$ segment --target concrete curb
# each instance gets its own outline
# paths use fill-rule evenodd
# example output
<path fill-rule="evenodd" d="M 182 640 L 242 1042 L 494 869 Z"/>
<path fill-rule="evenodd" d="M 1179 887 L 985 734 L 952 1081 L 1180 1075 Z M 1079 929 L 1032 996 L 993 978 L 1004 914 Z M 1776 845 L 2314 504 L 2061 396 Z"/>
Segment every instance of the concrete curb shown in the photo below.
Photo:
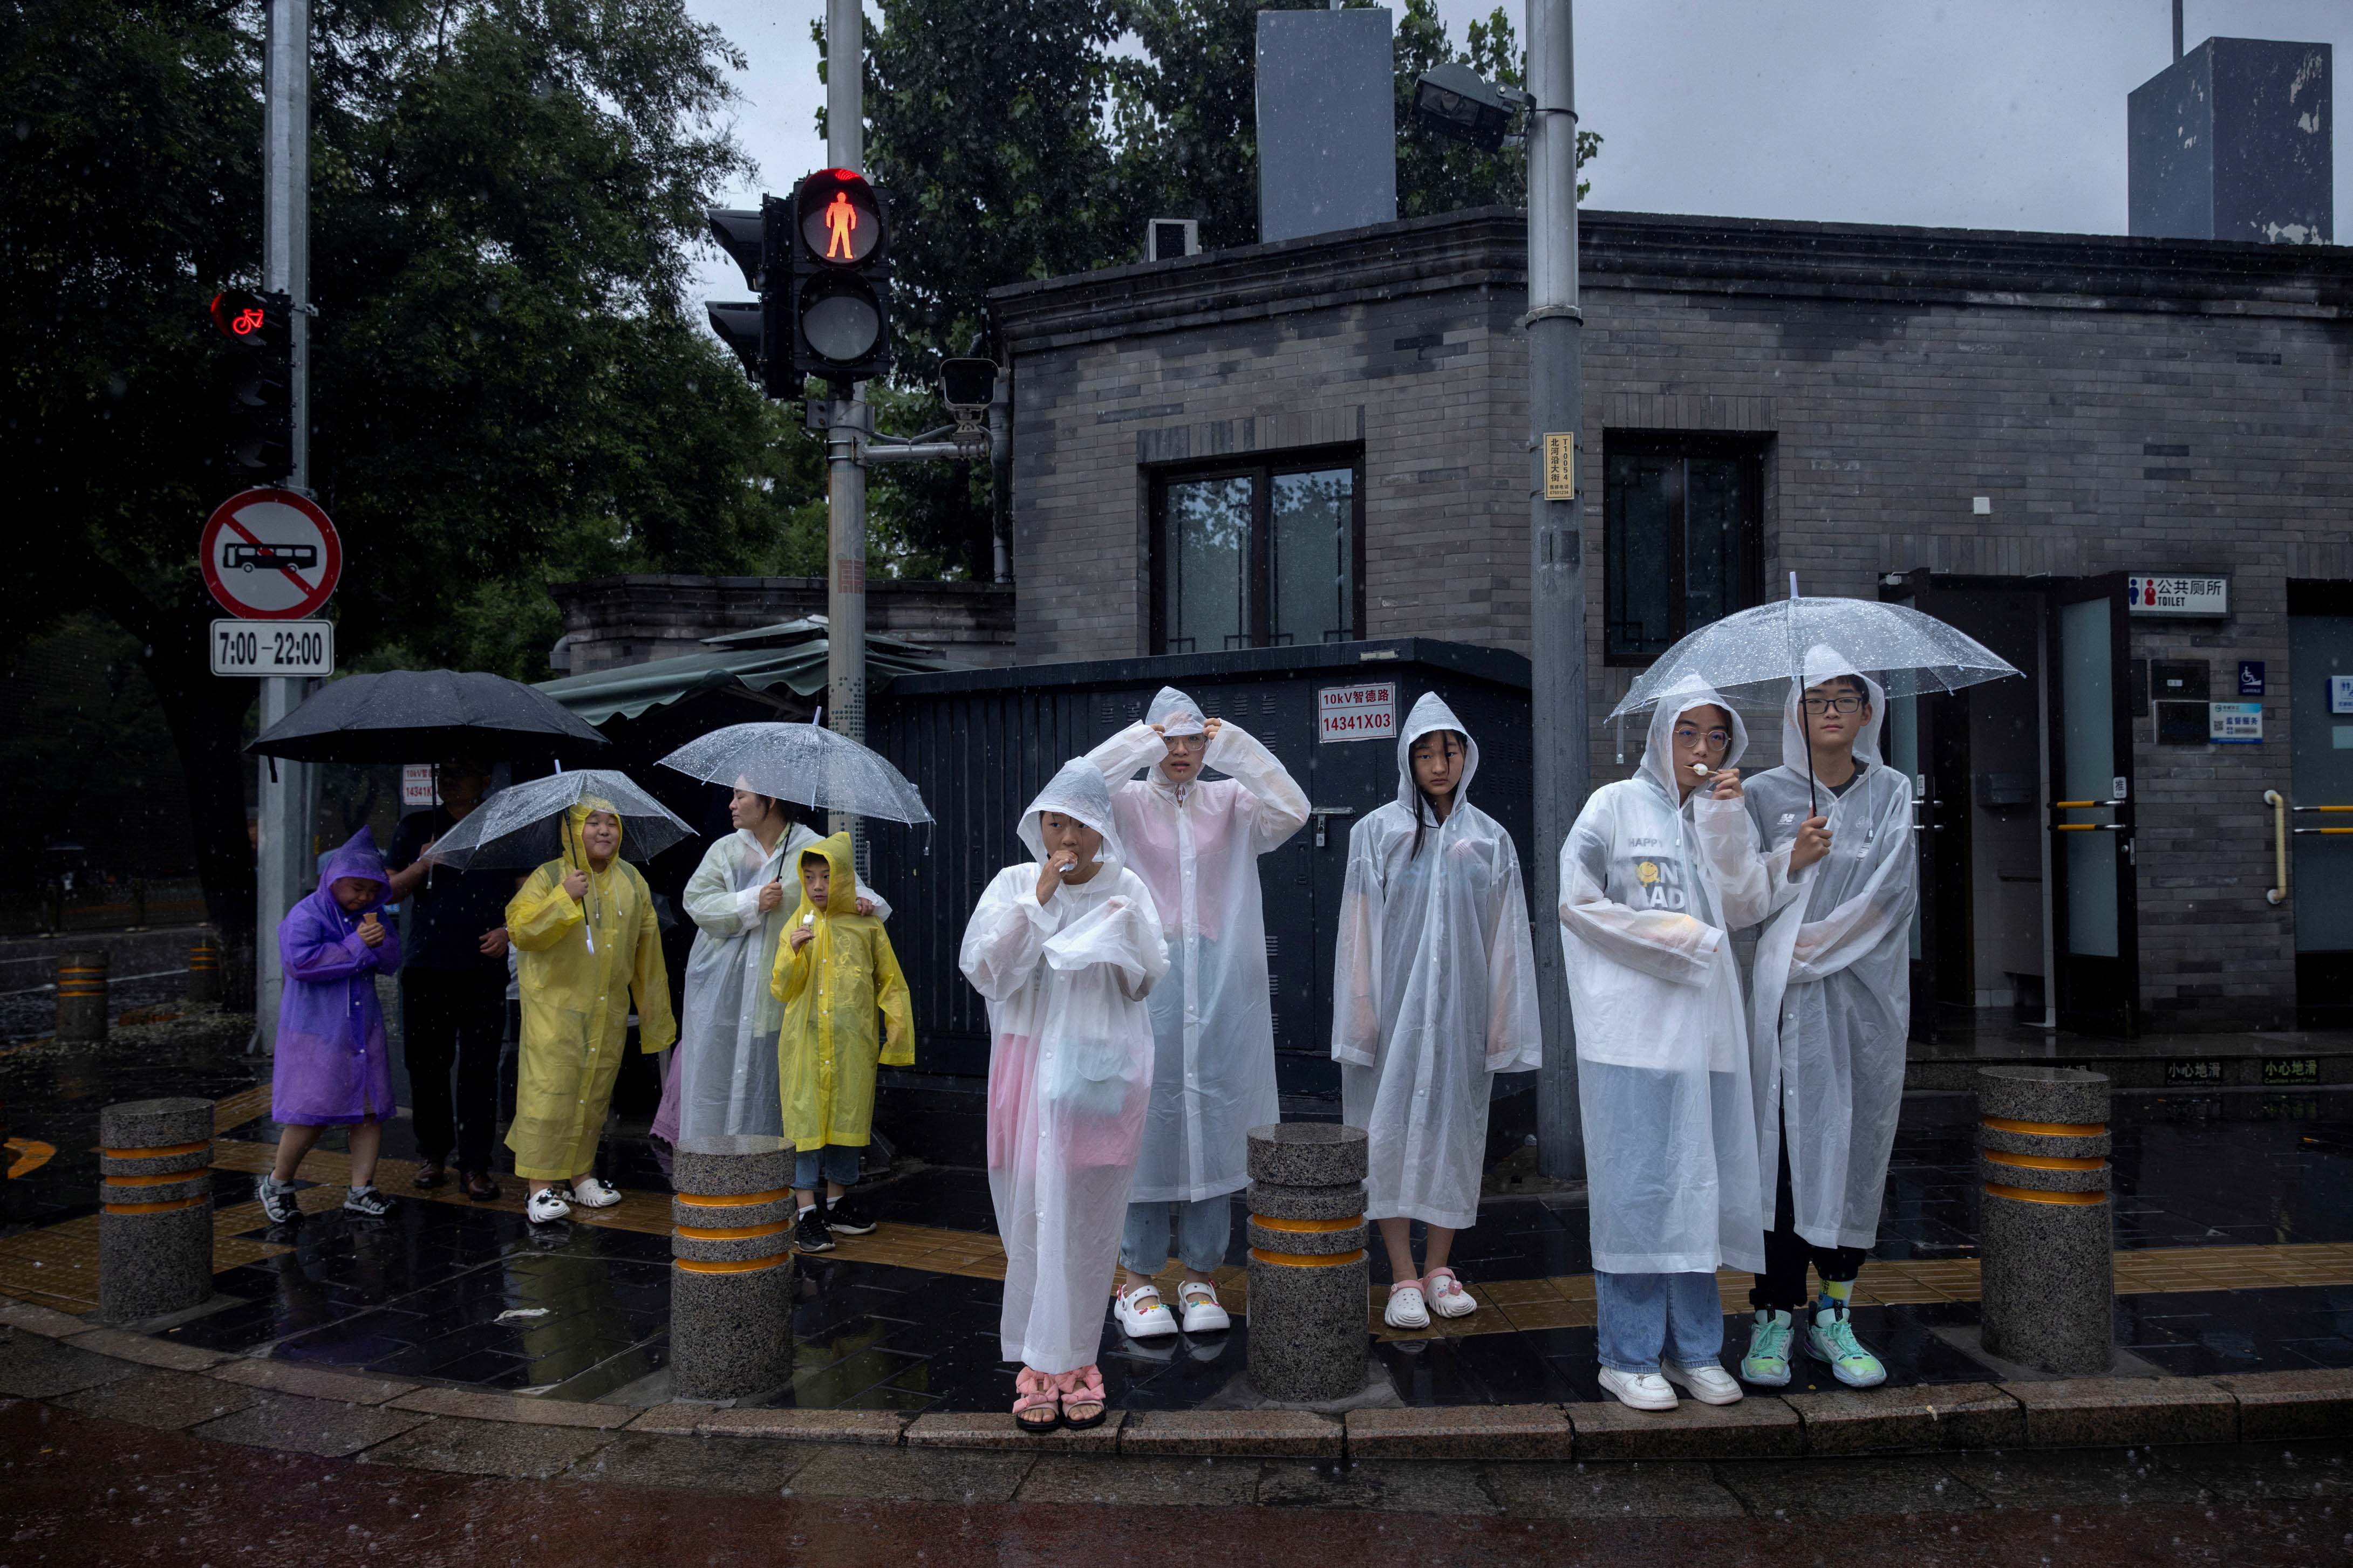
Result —
<path fill-rule="evenodd" d="M 892 1448 L 1168 1458 L 1595 1461 L 1718 1460 L 2294 1440 L 2353 1435 L 2353 1368 L 2235 1374 L 2209 1378 L 2090 1378 L 2049 1382 L 1935 1385 L 1751 1396 L 1731 1406 L 1685 1403 L 1672 1413 L 1643 1413 L 1609 1403 L 1356 1409 L 1343 1418 L 1302 1411 L 1115 1411 L 1101 1429 L 1039 1437 L 1015 1430 L 1009 1414 L 840 1411 L 670 1404 L 647 1408 L 549 1401 L 208 1352 L 114 1329 L 3 1296 L 0 1302 L 0 1396 L 53 1399 L 140 1371 L 203 1378 L 280 1395 L 525 1431 L 577 1427 L 586 1442 L 638 1434 Z"/>

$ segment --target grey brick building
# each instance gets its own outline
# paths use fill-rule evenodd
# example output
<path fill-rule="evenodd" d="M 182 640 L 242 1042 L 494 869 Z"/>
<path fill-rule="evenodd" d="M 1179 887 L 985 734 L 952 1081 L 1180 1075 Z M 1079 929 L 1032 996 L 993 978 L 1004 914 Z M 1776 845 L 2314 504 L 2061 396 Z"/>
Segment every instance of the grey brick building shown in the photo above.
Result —
<path fill-rule="evenodd" d="M 1581 233 L 1586 405 L 1578 474 L 1585 507 L 1597 780 L 1624 771 L 1602 716 L 1649 657 L 1686 628 L 1799 580 L 1807 594 L 1905 597 L 1995 645 L 2030 679 L 1898 707 L 1890 760 L 1919 781 L 1927 884 L 1919 978 L 1923 1033 L 2010 1005 L 2101 1032 L 2274 1028 L 2353 1020 L 2353 837 L 2297 837 L 2286 896 L 2274 903 L 2274 822 L 2265 792 L 2297 808 L 2353 805 L 2353 693 L 2327 680 L 2353 671 L 2353 249 L 1587 213 Z M 1420 635 L 1526 650 L 1524 235 L 1520 213 L 1495 208 L 1019 285 L 991 297 L 1014 371 L 1014 540 L 1019 661 L 1060 661 L 1305 640 Z M 2149 575 L 2223 579 L 2226 613 L 2174 616 L 2126 597 Z M 2260 664 L 2261 742 L 2214 743 L 2209 728 L 2234 721 L 2243 660 Z M 2305 828 L 2353 822 L 2303 808 L 2284 819 Z"/>

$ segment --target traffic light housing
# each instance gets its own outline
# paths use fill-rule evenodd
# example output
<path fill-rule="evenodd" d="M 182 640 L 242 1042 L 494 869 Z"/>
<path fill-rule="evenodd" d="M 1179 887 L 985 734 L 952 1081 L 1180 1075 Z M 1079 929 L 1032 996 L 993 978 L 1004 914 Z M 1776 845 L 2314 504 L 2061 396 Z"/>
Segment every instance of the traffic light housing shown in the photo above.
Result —
<path fill-rule="evenodd" d="M 808 174 L 797 184 L 790 202 L 790 232 L 786 238 L 790 254 L 791 366 L 797 376 L 818 376 L 838 383 L 881 377 L 891 359 L 890 296 L 892 288 L 887 195 L 854 171 L 833 169 Z"/>
<path fill-rule="evenodd" d="M 750 378 L 767 397 L 787 399 L 800 395 L 800 379 L 794 372 L 790 356 L 788 235 L 790 203 L 769 195 L 758 210 L 707 209 L 706 216 L 712 236 L 737 263 L 759 298 L 756 303 L 711 302 L 705 307 L 712 328 L 744 364 Z"/>
<path fill-rule="evenodd" d="M 234 473 L 259 485 L 289 477 L 293 468 L 292 353 L 292 306 L 288 293 L 229 289 L 216 295 L 208 310 L 214 326 L 231 349 L 227 464 Z"/>

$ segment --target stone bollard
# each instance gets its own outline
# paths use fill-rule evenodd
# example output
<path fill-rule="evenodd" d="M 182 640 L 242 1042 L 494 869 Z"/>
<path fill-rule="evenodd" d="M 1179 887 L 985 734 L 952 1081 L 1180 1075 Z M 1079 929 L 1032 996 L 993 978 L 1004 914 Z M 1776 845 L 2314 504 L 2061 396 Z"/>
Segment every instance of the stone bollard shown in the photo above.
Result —
<path fill-rule="evenodd" d="M 191 1003 L 208 1004 L 219 1002 L 223 994 L 220 949 L 210 936 L 198 939 L 190 948 L 188 957 L 189 969 L 185 997 Z"/>
<path fill-rule="evenodd" d="M 2064 1068 L 2004 1067 L 1979 1069 L 1978 1173 L 1983 1184 L 1981 1231 L 1981 1343 L 1989 1353 L 2059 1375 L 2092 1375 L 2108 1371 L 2112 1361 L 2114 1294 L 2108 1132 L 2109 1079 L 2100 1073 Z"/>
<path fill-rule="evenodd" d="M 735 1399 L 776 1388 L 790 1379 L 793 1274 L 790 1233 L 797 1210 L 791 1185 L 796 1154 L 791 1141 L 775 1137 L 733 1135 L 681 1141 L 672 1152 L 674 1235 L 670 1311 L 670 1363 L 679 1397 L 698 1400 Z"/>
<path fill-rule="evenodd" d="M 1344 1400 L 1360 1392 L 1366 1377 L 1370 1276 L 1363 1183 L 1367 1170 L 1367 1135 L 1360 1129 L 1325 1123 L 1279 1123 L 1249 1131 L 1248 1368 L 1260 1393 L 1279 1401 L 1312 1403 Z"/>
<path fill-rule="evenodd" d="M 209 1173 L 215 1107 L 200 1099 L 160 1099 L 105 1106 L 100 1120 L 100 1319 L 110 1323 L 132 1322 L 185 1310 L 207 1300 L 213 1294 L 213 1215 Z"/>
<path fill-rule="evenodd" d="M 60 1041 L 103 1042 L 108 1035 L 108 955 L 104 951 L 69 951 L 59 955 L 56 969 L 57 1006 L 55 1037 Z"/>

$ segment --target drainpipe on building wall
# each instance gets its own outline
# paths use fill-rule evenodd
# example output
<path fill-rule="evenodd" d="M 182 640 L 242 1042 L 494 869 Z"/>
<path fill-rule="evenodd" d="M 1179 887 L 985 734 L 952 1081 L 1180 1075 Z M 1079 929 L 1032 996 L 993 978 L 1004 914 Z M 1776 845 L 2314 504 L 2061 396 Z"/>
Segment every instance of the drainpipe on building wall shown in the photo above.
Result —
<path fill-rule="evenodd" d="M 1529 433 L 1533 778 L 1536 848 L 1534 878 L 1538 992 L 1546 1048 L 1538 1078 L 1538 1156 L 1542 1173 L 1560 1181 L 1582 1180 L 1585 1165 L 1574 1040 L 1557 928 L 1557 852 L 1590 789 L 1584 557 L 1576 470 L 1581 453 L 1581 314 L 1578 305 L 1572 7 L 1569 0 L 1526 0 L 1528 90 L 1527 167 Z M 1571 441 L 1567 496 L 1547 484 L 1547 447 L 1565 437 Z"/>
<path fill-rule="evenodd" d="M 1012 372 L 1009 364 L 1000 366 L 987 416 L 991 470 L 991 510 L 994 582 L 1006 585 L 1013 582 L 1010 552 L 1010 405 L 1012 392 Z"/>

